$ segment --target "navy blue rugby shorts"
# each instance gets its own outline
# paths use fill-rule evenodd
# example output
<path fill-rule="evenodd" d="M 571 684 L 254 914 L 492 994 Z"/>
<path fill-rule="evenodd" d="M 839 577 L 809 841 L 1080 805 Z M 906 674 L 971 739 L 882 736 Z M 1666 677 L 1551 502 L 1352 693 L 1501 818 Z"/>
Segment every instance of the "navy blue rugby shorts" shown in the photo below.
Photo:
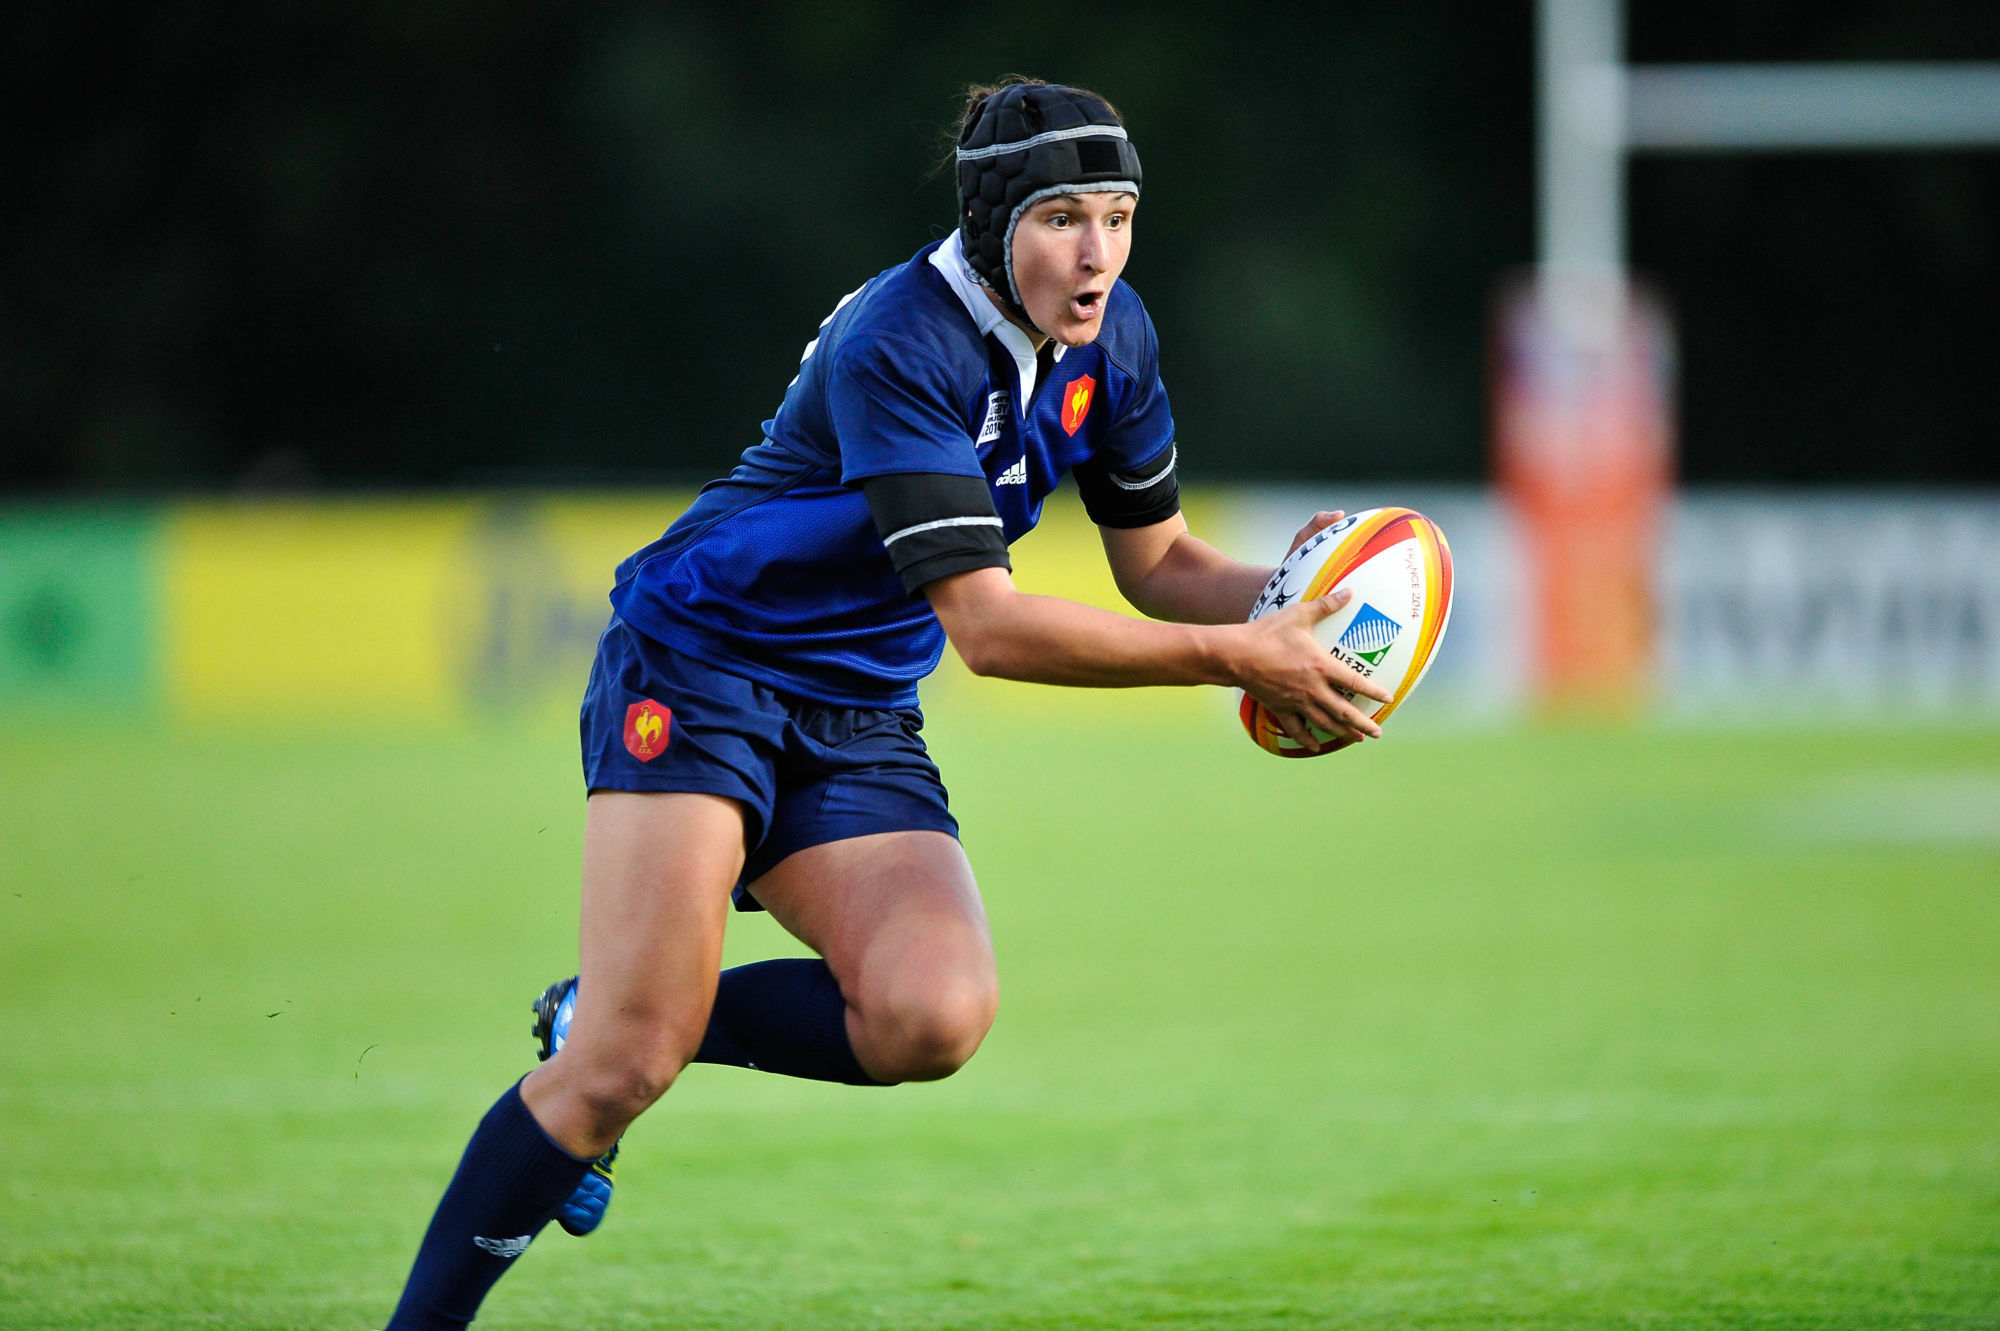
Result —
<path fill-rule="evenodd" d="M 838 706 L 787 695 L 675 650 L 613 617 L 601 638 L 579 717 L 583 765 L 588 790 L 704 792 L 739 800 L 746 808 L 746 863 L 734 897 L 739 910 L 763 909 L 745 888 L 784 859 L 813 845 L 889 831 L 932 830 L 959 835 L 943 784 L 920 736 L 923 719 L 918 708 L 873 709 Z"/>

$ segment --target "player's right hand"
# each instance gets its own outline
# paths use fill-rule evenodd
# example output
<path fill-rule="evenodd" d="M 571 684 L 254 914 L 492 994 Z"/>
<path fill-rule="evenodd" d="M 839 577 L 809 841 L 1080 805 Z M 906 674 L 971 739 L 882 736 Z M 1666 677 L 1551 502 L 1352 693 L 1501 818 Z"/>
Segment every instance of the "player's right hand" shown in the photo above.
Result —
<path fill-rule="evenodd" d="M 1237 686 L 1263 704 L 1286 735 L 1313 753 L 1326 746 L 1312 734 L 1312 726 L 1333 737 L 1336 744 L 1380 737 L 1381 729 L 1351 698 L 1355 693 L 1388 704 L 1394 697 L 1387 689 L 1346 666 L 1312 635 L 1312 628 L 1347 603 L 1352 593 L 1344 589 L 1240 625 L 1239 653 L 1231 665 Z"/>

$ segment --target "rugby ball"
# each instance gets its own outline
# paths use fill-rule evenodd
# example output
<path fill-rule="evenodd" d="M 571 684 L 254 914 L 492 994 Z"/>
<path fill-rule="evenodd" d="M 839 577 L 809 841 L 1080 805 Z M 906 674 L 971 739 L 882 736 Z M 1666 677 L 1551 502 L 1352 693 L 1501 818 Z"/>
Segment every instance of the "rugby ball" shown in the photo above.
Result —
<path fill-rule="evenodd" d="M 1249 618 L 1253 619 L 1345 588 L 1353 594 L 1346 604 L 1314 627 L 1314 636 L 1344 663 L 1369 679 L 1387 684 L 1394 698 L 1386 704 L 1358 696 L 1353 699 L 1379 724 L 1395 711 L 1422 680 L 1448 627 L 1453 589 L 1453 568 L 1448 543 L 1438 526 L 1410 508 L 1384 507 L 1348 515 L 1317 533 L 1284 560 L 1260 594 Z M 1268 752 L 1288 757 L 1316 756 L 1284 733 L 1261 702 L 1245 694 L 1240 697 L 1239 716 L 1251 739 Z M 1320 753 L 1334 752 L 1351 741 L 1329 742 Z M 1314 738 L 1331 741 L 1335 738 L 1314 727 Z"/>

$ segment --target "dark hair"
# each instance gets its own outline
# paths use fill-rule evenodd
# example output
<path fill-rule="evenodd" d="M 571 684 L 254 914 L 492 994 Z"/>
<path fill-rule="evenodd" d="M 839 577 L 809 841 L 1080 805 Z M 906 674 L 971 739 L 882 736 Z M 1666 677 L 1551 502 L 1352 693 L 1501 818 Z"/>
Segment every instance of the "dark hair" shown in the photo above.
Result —
<path fill-rule="evenodd" d="M 964 92 L 965 101 L 955 140 L 962 137 L 972 124 L 980 107 L 986 99 L 1008 87 L 1020 85 L 1048 86 L 1046 80 L 1018 74 L 1009 74 L 996 83 L 988 85 L 969 85 Z M 1124 119 L 1107 98 L 1091 90 L 1064 84 L 1074 92 L 1097 101 L 1120 125 Z"/>
<path fill-rule="evenodd" d="M 991 96 L 1009 87 L 1020 85 L 1048 86 L 1047 80 L 1020 74 L 1007 74 L 996 83 L 967 85 L 963 94 L 963 106 L 956 123 L 941 134 L 942 150 L 931 174 L 935 176 L 954 168 L 956 148 L 974 122 L 983 103 Z M 1072 91 L 1097 101 L 1119 124 L 1123 124 L 1122 116 L 1108 99 L 1093 90 L 1063 84 Z"/>

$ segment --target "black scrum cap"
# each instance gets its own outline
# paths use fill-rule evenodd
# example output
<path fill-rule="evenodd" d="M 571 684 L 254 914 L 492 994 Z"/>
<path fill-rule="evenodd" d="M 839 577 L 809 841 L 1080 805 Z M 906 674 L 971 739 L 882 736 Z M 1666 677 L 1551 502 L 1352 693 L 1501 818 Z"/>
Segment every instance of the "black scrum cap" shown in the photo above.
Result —
<path fill-rule="evenodd" d="M 1004 86 L 977 105 L 961 135 L 956 153 L 963 248 L 972 270 L 1022 319 L 1028 318 L 1013 278 L 1011 242 L 1020 213 L 1050 195 L 1106 191 L 1139 192 L 1142 178 L 1138 156 L 1116 114 L 1095 95 L 1062 85 L 1023 83 Z"/>

